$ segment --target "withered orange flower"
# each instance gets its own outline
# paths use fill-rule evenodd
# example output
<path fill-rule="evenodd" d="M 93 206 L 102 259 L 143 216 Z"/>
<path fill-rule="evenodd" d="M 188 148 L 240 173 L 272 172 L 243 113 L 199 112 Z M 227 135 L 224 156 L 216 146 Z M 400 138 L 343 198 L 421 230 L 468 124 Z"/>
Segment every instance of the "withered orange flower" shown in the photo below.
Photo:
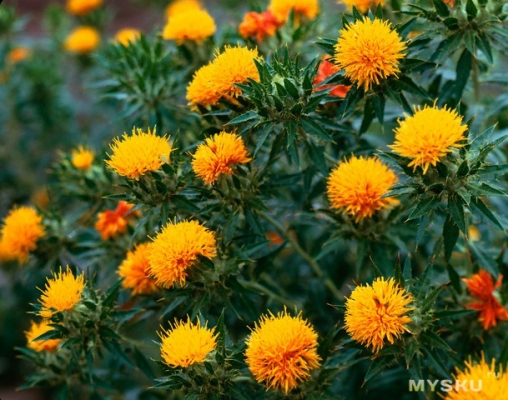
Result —
<path fill-rule="evenodd" d="M 267 36 L 273 36 L 281 23 L 271 11 L 257 12 L 253 11 L 246 13 L 243 20 L 239 26 L 239 33 L 244 38 L 255 37 L 256 41 L 260 42 Z"/>
<path fill-rule="evenodd" d="M 330 62 L 331 56 L 327 55 L 322 58 L 322 59 L 319 65 L 318 70 L 313 82 L 315 86 L 314 91 L 326 90 L 332 88 L 329 95 L 341 98 L 345 98 L 351 86 L 345 85 L 339 85 L 329 84 L 325 85 L 317 86 L 318 85 L 325 80 L 335 73 L 341 69 L 331 61 Z"/>
<path fill-rule="evenodd" d="M 464 278 L 462 279 L 466 284 L 470 294 L 478 300 L 469 303 L 466 308 L 479 311 L 479 315 L 478 319 L 482 324 L 485 330 L 489 329 L 496 326 L 498 320 L 508 320 L 508 311 L 500 304 L 496 290 L 501 286 L 503 277 L 500 273 L 498 278 L 495 284 L 494 284 L 492 276 L 485 270 L 480 270 L 477 274 L 473 274 L 470 279 Z"/>
<path fill-rule="evenodd" d="M 115 210 L 107 210 L 98 214 L 98 218 L 94 228 L 100 233 L 102 240 L 107 240 L 117 235 L 125 232 L 127 228 L 127 218 L 133 215 L 130 211 L 133 205 L 120 200 Z"/>

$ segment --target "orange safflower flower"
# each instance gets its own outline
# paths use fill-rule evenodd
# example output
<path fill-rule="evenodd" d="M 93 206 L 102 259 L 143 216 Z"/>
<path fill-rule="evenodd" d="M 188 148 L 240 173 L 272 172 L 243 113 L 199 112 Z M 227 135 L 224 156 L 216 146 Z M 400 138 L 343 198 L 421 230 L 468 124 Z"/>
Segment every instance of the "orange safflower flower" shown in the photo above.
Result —
<path fill-rule="evenodd" d="M 115 210 L 107 210 L 98 214 L 98 219 L 95 225 L 95 229 L 100 233 L 102 240 L 107 240 L 117 235 L 125 232 L 127 228 L 127 218 L 133 214 L 130 211 L 133 205 L 120 200 Z"/>
<path fill-rule="evenodd" d="M 445 4 L 446 4 L 451 7 L 454 7 L 455 3 L 455 0 L 443 0 Z"/>
<path fill-rule="evenodd" d="M 90 150 L 81 145 L 71 151 L 71 162 L 74 167 L 85 171 L 89 170 L 93 162 L 94 158 L 94 153 Z"/>
<path fill-rule="evenodd" d="M 466 284 L 470 294 L 479 300 L 469 303 L 466 308 L 479 311 L 479 315 L 478 319 L 482 324 L 485 330 L 487 330 L 497 325 L 497 320 L 508 320 L 508 311 L 500 303 L 498 299 L 496 290 L 501 286 L 503 277 L 500 273 L 495 284 L 494 283 L 491 275 L 485 270 L 480 270 L 479 273 L 472 275 L 470 279 L 464 278 L 462 279 Z"/>
<path fill-rule="evenodd" d="M 122 279 L 123 277 L 122 287 L 132 290 L 132 296 L 139 295 L 147 295 L 156 292 L 158 289 L 155 279 L 149 275 L 150 270 L 150 266 L 147 255 L 148 253 L 148 243 L 143 243 L 136 246 L 134 250 L 129 250 L 125 258 L 119 267 L 117 272 Z"/>
<path fill-rule="evenodd" d="M 280 22 L 271 11 L 265 11 L 260 13 L 253 11 L 246 13 L 243 20 L 239 26 L 239 33 L 244 38 L 255 37 L 257 42 L 261 42 L 265 36 L 273 36 L 280 25 Z"/>
<path fill-rule="evenodd" d="M 345 98 L 351 86 L 345 85 L 339 85 L 329 84 L 325 85 L 317 86 L 318 85 L 332 75 L 340 70 L 340 68 L 330 61 L 331 57 L 327 55 L 322 58 L 322 59 L 319 65 L 318 70 L 313 82 L 315 86 L 314 91 L 326 90 L 327 89 L 332 88 L 329 94 L 336 97 Z"/>
<path fill-rule="evenodd" d="M 285 309 L 275 316 L 271 312 L 267 315 L 262 315 L 260 320 L 256 324 L 251 334 L 246 341 L 247 348 L 245 354 L 248 366 L 257 382 L 266 384 L 267 388 L 272 388 L 284 391 L 286 394 L 291 390 L 297 387 L 299 383 L 308 379 L 311 371 L 319 367 L 321 360 L 317 352 L 317 333 L 307 320 L 302 319 L 301 312 L 295 317 L 291 316 Z"/>
<path fill-rule="evenodd" d="M 114 39 L 115 42 L 120 44 L 124 46 L 128 46 L 133 43 L 134 43 L 139 39 L 141 35 L 141 31 L 139 29 L 129 28 L 125 28 L 120 30 L 115 34 Z"/>
<path fill-rule="evenodd" d="M 6 58 L 9 63 L 14 64 L 15 64 L 22 61 L 26 59 L 31 55 L 31 51 L 29 48 L 25 47 L 15 47 L 7 53 Z"/>

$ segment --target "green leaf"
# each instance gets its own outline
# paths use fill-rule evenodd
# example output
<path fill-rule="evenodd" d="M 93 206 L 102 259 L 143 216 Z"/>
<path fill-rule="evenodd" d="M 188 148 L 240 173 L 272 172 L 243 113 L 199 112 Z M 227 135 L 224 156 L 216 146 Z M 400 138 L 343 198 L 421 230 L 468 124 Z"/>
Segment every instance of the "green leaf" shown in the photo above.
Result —
<path fill-rule="evenodd" d="M 464 49 L 457 63 L 456 72 L 456 76 L 454 93 L 457 99 L 460 99 L 465 87 L 468 82 L 472 66 L 472 62 L 473 56 L 469 49 Z"/>
<path fill-rule="evenodd" d="M 156 377 L 152 369 L 151 363 L 150 363 L 144 355 L 137 347 L 133 347 L 133 352 L 134 360 L 137 366 L 149 379 L 154 380 Z"/>
<path fill-rule="evenodd" d="M 447 323 L 454 320 L 461 319 L 470 315 L 476 314 L 478 312 L 475 310 L 444 310 L 440 311 L 435 311 L 433 315 L 435 319 L 441 323 Z"/>
<path fill-rule="evenodd" d="M 456 271 L 454 267 L 449 263 L 448 262 L 446 266 L 448 274 L 448 275 L 450 279 L 451 283 L 455 290 L 458 294 L 461 294 L 462 292 L 461 280 L 459 275 Z"/>
<path fill-rule="evenodd" d="M 438 207 L 440 203 L 440 197 L 432 195 L 417 202 L 407 219 L 408 221 L 414 219 L 418 218 L 432 211 Z"/>
<path fill-rule="evenodd" d="M 107 290 L 102 300 L 102 305 L 104 308 L 108 308 L 112 307 L 114 302 L 117 298 L 118 292 L 122 284 L 122 280 L 119 280 Z"/>
<path fill-rule="evenodd" d="M 293 98 L 293 99 L 298 100 L 300 97 L 300 95 L 297 88 L 294 84 L 290 79 L 284 78 L 284 86 L 287 91 Z"/>
<path fill-rule="evenodd" d="M 447 17 L 451 14 L 450 13 L 448 6 L 441 0 L 432 0 L 434 7 L 437 13 L 440 17 Z"/>
<path fill-rule="evenodd" d="M 242 114 L 228 122 L 227 125 L 234 125 L 242 123 L 248 121 L 256 119 L 259 119 L 260 117 L 256 112 L 251 110 L 243 114 Z"/>
<path fill-rule="evenodd" d="M 477 246 L 475 242 L 470 241 L 467 245 L 471 252 L 478 265 L 482 268 L 486 270 L 495 277 L 497 277 L 499 273 L 498 266 L 495 260 L 489 255 L 485 253 L 483 249 Z"/>
<path fill-rule="evenodd" d="M 493 64 L 493 57 L 491 45 L 489 39 L 485 33 L 483 32 L 478 32 L 477 36 L 476 37 L 476 45 L 482 52 L 485 56 L 487 60 L 490 64 Z"/>
<path fill-rule="evenodd" d="M 368 129 L 375 116 L 375 114 L 372 99 L 370 98 L 369 97 L 365 103 L 363 114 L 363 117 L 361 125 L 359 131 L 360 134 L 365 133 Z"/>
<path fill-rule="evenodd" d="M 448 201 L 448 210 L 455 223 L 462 232 L 466 235 L 466 223 L 464 215 L 464 210 L 463 208 L 464 204 L 462 198 L 454 194 L 449 196 Z"/>
<path fill-rule="evenodd" d="M 300 124 L 307 133 L 313 134 L 319 137 L 328 141 L 331 141 L 332 139 L 328 132 L 320 125 L 316 122 L 314 118 L 308 117 L 302 117 L 304 118 L 300 118 L 299 122 Z"/>
<path fill-rule="evenodd" d="M 443 236 L 444 252 L 445 260 L 448 261 L 451 257 L 453 251 L 457 241 L 459 237 L 459 229 L 453 218 L 448 214 L 443 225 Z"/>
<path fill-rule="evenodd" d="M 482 219 L 486 218 L 488 222 L 502 230 L 504 230 L 504 228 L 496 217 L 479 197 L 472 196 L 471 198 L 470 209 L 476 216 Z"/>
<path fill-rule="evenodd" d="M 467 0 L 466 7 L 466 12 L 468 16 L 468 20 L 470 21 L 476 17 L 478 12 L 478 10 L 473 1 L 471 0 Z"/>
<path fill-rule="evenodd" d="M 379 357 L 372 362 L 364 378 L 365 382 L 367 382 L 381 374 L 384 370 L 388 369 L 388 366 L 390 362 L 388 357 Z"/>
<path fill-rule="evenodd" d="M 439 336 L 434 332 L 431 330 L 426 330 L 420 334 L 420 338 L 422 342 L 432 347 L 433 348 L 438 348 L 446 351 L 450 351 L 452 349 L 451 348 L 447 342 L 445 341 Z"/>
<path fill-rule="evenodd" d="M 425 298 L 420 308 L 422 313 L 424 313 L 430 310 L 434 304 L 437 298 L 443 289 L 443 287 L 442 286 L 438 286 L 438 287 L 432 290 Z"/>
<path fill-rule="evenodd" d="M 382 93 L 378 93 L 376 96 L 372 97 L 372 104 L 377 118 L 380 124 L 384 124 L 384 112 L 386 100 Z"/>
<path fill-rule="evenodd" d="M 431 364 L 437 372 L 447 379 L 452 377 L 451 376 L 449 371 L 435 352 L 423 347 L 423 351 L 427 357 Z"/>

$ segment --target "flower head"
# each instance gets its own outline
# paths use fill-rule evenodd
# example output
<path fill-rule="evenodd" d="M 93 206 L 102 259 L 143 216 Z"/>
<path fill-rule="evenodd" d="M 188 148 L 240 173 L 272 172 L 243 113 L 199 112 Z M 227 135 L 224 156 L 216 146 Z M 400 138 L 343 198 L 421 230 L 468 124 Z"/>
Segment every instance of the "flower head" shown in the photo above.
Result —
<path fill-rule="evenodd" d="M 145 132 L 138 128 L 133 127 L 131 137 L 124 133 L 122 139 L 118 138 L 113 139 L 113 144 L 110 145 L 113 154 L 109 156 L 111 160 L 106 160 L 106 164 L 119 175 L 134 179 L 150 171 L 156 171 L 165 163 L 169 163 L 170 159 L 171 146 L 167 136 L 160 137 L 156 135 L 156 130 Z"/>
<path fill-rule="evenodd" d="M 423 109 L 419 108 L 415 108 L 415 112 L 413 116 L 409 116 L 405 113 L 406 118 L 402 121 L 399 120 L 399 126 L 394 130 L 395 134 L 395 143 L 389 147 L 396 153 L 404 157 L 412 159 L 408 166 L 413 166 L 414 170 L 419 166 L 423 168 L 423 173 L 426 173 L 430 165 L 436 166 L 437 162 L 447 154 L 452 151 L 452 147 L 458 148 L 464 146 L 460 142 L 465 140 L 464 133 L 467 129 L 467 125 L 461 125 L 462 119 L 455 110 L 444 108 L 440 109 L 435 106 L 430 107 L 426 105 Z"/>
<path fill-rule="evenodd" d="M 102 240 L 107 240 L 126 231 L 128 222 L 126 219 L 134 214 L 130 212 L 133 205 L 125 202 L 126 201 L 119 201 L 115 210 L 108 210 L 98 213 L 95 225 L 95 229 L 100 233 Z"/>
<path fill-rule="evenodd" d="M 214 105 L 220 100 L 220 95 L 217 91 L 214 84 L 215 71 L 216 69 L 214 63 L 210 63 L 203 66 L 195 72 L 192 80 L 187 88 L 186 100 L 187 99 L 192 108 L 200 105 L 205 107 Z"/>
<path fill-rule="evenodd" d="M 374 280 L 372 285 L 362 286 L 357 286 L 346 300 L 345 307 L 346 307 L 345 322 L 346 330 L 353 339 L 377 352 L 384 347 L 386 338 L 393 345 L 394 338 L 398 338 L 403 333 L 408 330 L 404 325 L 413 320 L 405 314 L 411 309 L 407 306 L 411 301 L 413 297 L 402 288 L 390 277 L 387 281 L 382 277 Z"/>
<path fill-rule="evenodd" d="M 318 0 L 271 0 L 268 9 L 270 11 L 276 16 L 278 20 L 282 22 L 286 21 L 291 10 L 293 9 L 295 14 L 298 16 L 303 16 L 309 19 L 314 19 L 317 15 L 319 11 L 319 5 Z"/>
<path fill-rule="evenodd" d="M 235 47 L 226 46 L 223 53 L 218 52 L 213 62 L 215 68 L 214 80 L 215 78 L 214 86 L 221 97 L 226 96 L 237 97 L 243 92 L 234 84 L 247 83 L 249 78 L 259 82 L 259 74 L 254 60 L 259 57 L 257 50 L 239 46 Z"/>
<path fill-rule="evenodd" d="M 124 278 L 122 286 L 127 289 L 132 289 L 132 295 L 142 295 L 154 293 L 158 290 L 155 280 L 149 275 L 150 267 L 147 255 L 148 253 L 148 243 L 138 244 L 133 251 L 129 250 L 126 257 L 118 268 L 118 273 L 121 278 Z"/>
<path fill-rule="evenodd" d="M 403 58 L 406 45 L 396 31 L 392 29 L 389 22 L 378 19 L 372 20 L 365 18 L 347 26 L 342 29 L 335 48 L 335 62 L 340 68 L 345 70 L 345 75 L 359 87 L 363 86 L 367 92 L 373 84 L 379 84 L 381 80 L 398 73 L 399 60 Z"/>
<path fill-rule="evenodd" d="M 89 170 L 90 167 L 93 162 L 94 158 L 94 153 L 90 150 L 80 145 L 79 147 L 71 151 L 71 162 L 74 167 L 85 171 Z"/>
<path fill-rule="evenodd" d="M 51 317 L 54 313 L 63 311 L 70 310 L 79 302 L 83 290 L 85 286 L 84 277 L 84 273 L 76 277 L 72 272 L 67 265 L 65 272 L 62 272 L 61 266 L 58 274 L 54 273 L 52 278 L 48 278 L 46 284 L 39 301 L 42 305 L 42 309 L 39 313 L 39 315 L 45 318 Z"/>
<path fill-rule="evenodd" d="M 175 0 L 169 4 L 166 8 L 165 13 L 166 19 L 169 19 L 174 16 L 187 11 L 191 9 L 202 9 L 202 3 L 198 0 Z"/>
<path fill-rule="evenodd" d="M 27 262 L 30 252 L 35 250 L 37 246 L 37 241 L 45 235 L 45 231 L 42 218 L 32 207 L 21 206 L 11 210 L 4 220 L 0 232 L 0 241 L 2 244 L 3 250 L 9 259 L 17 259 L 20 264 Z"/>
<path fill-rule="evenodd" d="M 362 13 L 366 13 L 371 7 L 371 6 L 375 6 L 379 5 L 384 6 L 385 3 L 384 0 L 339 0 L 338 3 L 342 3 L 344 4 L 351 10 L 353 6 L 359 11 Z"/>
<path fill-rule="evenodd" d="M 494 283 L 491 275 L 485 270 L 480 270 L 479 273 L 472 275 L 472 277 L 468 279 L 462 279 L 466 284 L 469 291 L 472 296 L 478 299 L 478 301 L 472 302 L 467 305 L 467 308 L 470 309 L 479 311 L 479 315 L 478 319 L 482 324 L 485 330 L 489 329 L 496 326 L 498 320 L 508 320 L 508 311 L 500 303 L 498 299 L 497 289 L 501 286 L 503 277 L 500 273 L 495 284 Z"/>
<path fill-rule="evenodd" d="M 327 55 L 323 57 L 319 65 L 318 70 L 313 82 L 314 85 L 318 85 L 325 80 L 340 70 L 337 66 L 330 61 L 330 56 Z M 351 87 L 346 85 L 340 85 L 328 84 L 315 87 L 313 91 L 325 90 L 331 88 L 330 95 L 337 97 L 342 98 L 346 97 L 347 93 Z"/>
<path fill-rule="evenodd" d="M 68 51 L 74 53 L 89 53 L 96 49 L 100 42 L 100 37 L 99 32 L 95 28 L 88 26 L 83 26 L 77 28 L 68 35 L 64 43 L 64 48 Z"/>
<path fill-rule="evenodd" d="M 299 383 L 310 376 L 310 371 L 319 367 L 321 359 L 317 353 L 317 334 L 309 323 L 301 318 L 301 313 L 294 318 L 285 310 L 274 316 L 271 312 L 269 316 L 263 315 L 247 340 L 246 359 L 249 369 L 258 382 L 263 382 L 270 388 L 284 390 L 286 394 L 291 390 L 297 387 Z"/>
<path fill-rule="evenodd" d="M 193 157 L 192 166 L 195 173 L 207 183 L 212 183 L 216 181 L 221 174 L 234 174 L 231 166 L 235 164 L 246 163 L 251 160 L 248 156 L 247 150 L 241 137 L 236 134 L 224 132 L 215 135 L 211 138 L 206 139 L 204 144 L 199 145 Z"/>
<path fill-rule="evenodd" d="M 28 47 L 16 47 L 12 49 L 7 53 L 6 58 L 7 62 L 14 64 L 18 63 L 26 59 L 31 55 L 31 51 Z"/>
<path fill-rule="evenodd" d="M 93 10 L 101 6 L 103 2 L 102 0 L 67 0 L 66 8 L 68 13 L 70 14 L 79 16 L 87 14 Z"/>
<path fill-rule="evenodd" d="M 456 373 L 454 374 L 455 382 L 468 382 L 469 384 L 465 386 L 453 385 L 451 391 L 447 392 L 443 399 L 446 400 L 496 400 L 506 398 L 506 393 L 508 393 L 508 375 L 501 365 L 496 369 L 496 360 L 493 358 L 489 366 L 485 360 L 484 355 L 479 363 L 475 363 L 470 359 L 466 361 L 464 370 L 456 369 Z"/>
<path fill-rule="evenodd" d="M 217 342 L 216 343 L 217 334 L 214 335 L 214 331 L 206 327 L 202 327 L 199 320 L 194 325 L 188 317 L 187 322 L 177 321 L 171 325 L 171 329 L 158 334 L 162 340 L 161 347 L 161 352 L 162 360 L 168 365 L 172 367 L 187 367 L 196 363 L 201 363 L 205 361 L 208 354 L 216 348 Z"/>
<path fill-rule="evenodd" d="M 185 284 L 189 268 L 198 261 L 199 256 L 210 258 L 214 257 L 216 252 L 216 243 L 214 233 L 210 231 L 196 221 L 183 221 L 175 224 L 170 222 L 161 230 L 149 245 L 148 254 L 148 258 L 150 265 L 150 273 L 156 280 L 158 285 L 164 288 L 169 288 L 178 282 L 181 286 Z"/>
<path fill-rule="evenodd" d="M 115 34 L 114 41 L 124 46 L 128 46 L 130 44 L 134 43 L 139 39 L 141 35 L 141 31 L 138 29 L 129 28 L 125 28 L 120 30 Z"/>
<path fill-rule="evenodd" d="M 27 347 L 28 347 L 38 352 L 47 351 L 54 351 L 62 340 L 58 339 L 41 340 L 33 341 L 38 337 L 47 332 L 53 330 L 47 321 L 44 320 L 39 323 L 32 321 L 29 330 L 24 332 L 27 340 Z"/>
<path fill-rule="evenodd" d="M 217 52 L 216 58 L 210 63 L 202 67 L 195 74 L 187 89 L 187 93 L 186 97 L 191 107 L 199 105 L 205 106 L 214 105 L 222 98 L 238 97 L 243 91 L 234 85 L 247 82 L 249 78 L 259 82 L 259 74 L 254 61 L 258 56 L 257 50 L 252 50 L 245 47 L 233 47 L 227 46 L 222 54 Z"/>
<path fill-rule="evenodd" d="M 261 42 L 265 36 L 273 36 L 280 25 L 280 22 L 271 11 L 257 12 L 252 11 L 245 14 L 243 21 L 239 24 L 239 33 L 244 38 L 254 37 L 257 42 Z"/>
<path fill-rule="evenodd" d="M 174 40 L 178 43 L 181 43 L 185 41 L 200 41 L 209 37 L 215 33 L 216 29 L 215 21 L 207 11 L 199 8 L 189 8 L 170 17 L 162 32 L 162 37 L 167 40 Z"/>
<path fill-rule="evenodd" d="M 382 198 L 383 195 L 389 192 L 389 188 L 397 182 L 397 178 L 394 172 L 387 167 L 376 157 L 365 158 L 353 156 L 348 160 L 341 162 L 333 169 L 328 178 L 327 185 L 327 193 L 332 208 L 341 209 L 346 213 L 354 217 L 357 222 L 373 215 L 375 211 L 382 210 L 398 204 L 397 200 L 390 197 Z"/>

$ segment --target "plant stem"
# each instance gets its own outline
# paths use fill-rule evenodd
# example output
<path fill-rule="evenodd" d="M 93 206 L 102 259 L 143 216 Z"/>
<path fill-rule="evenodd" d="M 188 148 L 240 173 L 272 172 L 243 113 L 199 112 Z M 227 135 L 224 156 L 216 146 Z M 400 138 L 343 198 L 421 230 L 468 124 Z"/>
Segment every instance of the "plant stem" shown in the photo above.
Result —
<path fill-rule="evenodd" d="M 283 225 L 281 224 L 271 216 L 264 212 L 259 214 L 268 222 L 276 228 L 291 245 L 296 252 L 308 263 L 317 277 L 323 279 L 325 285 L 335 298 L 342 301 L 344 297 L 331 279 L 326 276 L 324 272 L 314 258 L 303 249 L 295 238 L 287 232 Z"/>

